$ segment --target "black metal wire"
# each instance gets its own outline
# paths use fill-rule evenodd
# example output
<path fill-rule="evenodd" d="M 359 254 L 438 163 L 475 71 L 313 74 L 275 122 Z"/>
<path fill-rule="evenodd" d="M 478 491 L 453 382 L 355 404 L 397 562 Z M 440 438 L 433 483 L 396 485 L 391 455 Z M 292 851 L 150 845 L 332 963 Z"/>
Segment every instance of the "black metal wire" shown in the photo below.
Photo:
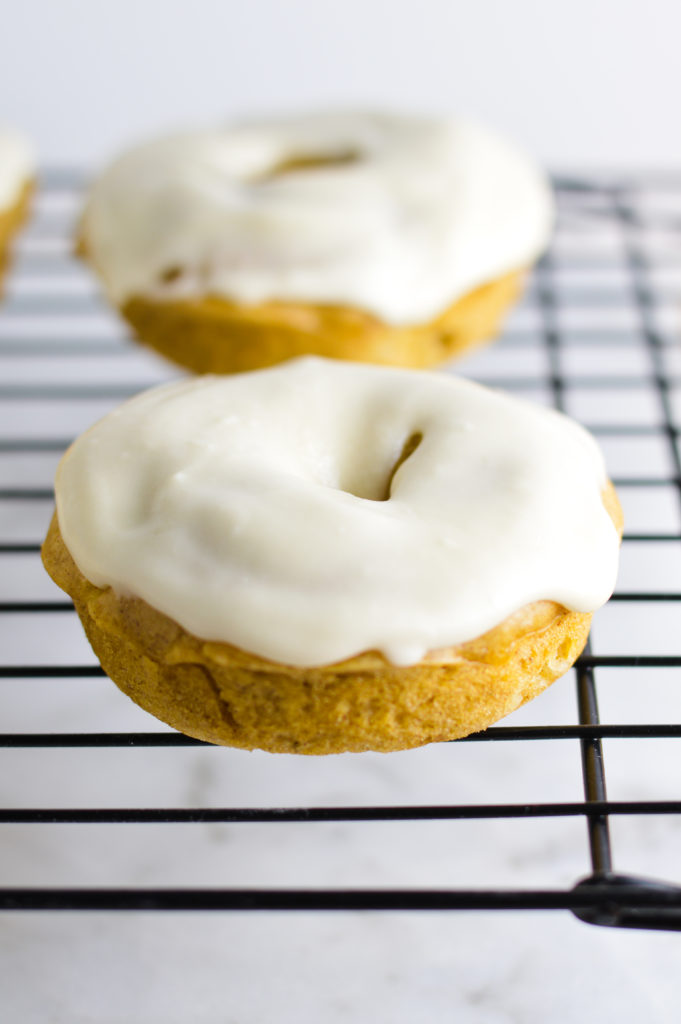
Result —
<path fill-rule="evenodd" d="M 0 810 L 0 824 L 81 824 L 124 823 L 147 824 L 317 822 L 355 822 L 374 821 L 473 820 L 496 818 L 585 817 L 594 822 L 613 814 L 626 815 L 681 813 L 681 801 L 626 801 L 612 802 L 605 800 L 584 803 L 504 804 L 428 806 L 346 807 L 264 808 L 127 808 L 67 809 L 63 808 Z"/>
<path fill-rule="evenodd" d="M 585 800 L 566 803 L 409 806 L 245 808 L 0 808 L 0 824 L 106 826 L 225 823 L 247 827 L 261 823 L 367 822 L 449 820 L 583 818 L 592 872 L 568 890 L 450 890 L 408 889 L 376 890 L 158 889 L 0 888 L 0 908 L 19 910 L 459 910 L 463 909 L 530 910 L 568 909 L 589 924 L 681 930 L 681 888 L 659 881 L 614 874 L 615 852 L 608 828 L 609 816 L 681 815 L 681 800 L 608 801 L 602 740 L 622 742 L 639 737 L 668 743 L 681 740 L 681 723 L 601 724 L 598 714 L 597 684 L 600 668 L 618 669 L 624 681 L 627 669 L 681 667 L 681 639 L 676 654 L 595 654 L 588 646 L 575 668 L 579 724 L 529 727 L 499 725 L 456 743 L 574 741 L 580 748 Z M 605 327 L 596 332 L 598 345 L 625 352 L 644 345 L 651 371 L 639 376 L 565 373 L 562 358 L 568 347 L 593 344 L 594 333 L 581 327 L 565 331 L 560 312 L 572 303 L 588 310 L 618 310 L 624 291 L 612 285 L 569 288 L 558 284 L 558 274 L 567 269 L 588 270 L 595 275 L 613 266 L 611 258 L 588 252 L 549 255 L 541 261 L 531 285 L 549 370 L 546 374 L 485 377 L 484 383 L 507 390 L 549 393 L 558 410 L 567 407 L 571 390 L 654 392 L 659 402 L 658 422 L 599 422 L 590 427 L 601 438 L 666 438 L 673 472 L 665 476 L 625 475 L 613 481 L 622 489 L 674 488 L 681 508 L 681 458 L 677 446 L 681 431 L 673 415 L 672 390 L 681 386 L 681 378 L 666 374 L 664 339 L 655 328 L 655 303 L 678 299 L 671 291 L 653 288 L 649 262 L 639 236 L 653 225 L 681 233 L 681 220 L 646 215 L 636 203 L 638 181 L 564 179 L 556 182 L 562 216 L 577 223 L 595 218 L 622 231 L 622 261 L 637 321 L 631 328 Z M 17 274 L 37 282 L 20 294 L 10 295 L 0 314 L 0 400 L 7 409 L 21 409 L 28 403 L 113 402 L 135 393 L 143 385 L 102 380 L 99 357 L 126 357 L 127 345 L 107 330 L 90 329 L 74 338 L 64 326 L 70 317 L 92 317 L 102 308 L 95 292 L 41 291 L 40 274 L 64 283 L 73 271 L 59 218 L 42 216 L 28 234 L 15 264 Z M 9 750 L 205 747 L 202 742 L 166 729 L 152 732 L 0 733 L 0 747 Z M 27 379 L 9 384 L 2 376 L 2 360 L 20 359 L 35 367 L 44 356 L 66 361 L 86 357 L 92 374 L 82 383 L 36 382 L 27 370 Z M 22 665 L 0 664 L 0 681 L 9 686 L 31 679 L 99 678 L 104 672 L 95 664 L 32 664 L 29 656 Z M 49 482 L 28 485 L 5 474 L 0 479 L 0 507 L 49 509 L 54 496 Z M 73 438 L 0 432 L 0 461 L 4 456 L 59 454 Z M 69 600 L 27 600 L 4 595 L 0 615 L 75 614 Z M 681 515 L 676 529 L 646 529 L 625 533 L 624 543 L 681 544 Z M 6 538 L 0 534 L 0 558 L 39 557 L 41 537 Z M 680 588 L 667 591 L 618 590 L 614 602 L 681 602 Z M 52 169 L 42 177 L 44 188 L 73 192 L 82 185 L 83 176 L 70 169 Z M 514 328 L 503 344 L 520 351 L 536 346 L 537 330 Z M 678 258 L 669 254 L 655 265 L 681 269 L 681 245 Z M 681 193 L 681 180 L 658 178 L 666 181 Z"/>
<path fill-rule="evenodd" d="M 647 911 L 644 924 L 627 921 L 627 926 L 678 930 L 681 911 L 681 892 L 674 888 L 657 885 L 642 886 L 638 881 L 627 880 L 626 884 L 602 883 L 569 890 L 516 890 L 338 889 L 153 889 L 102 889 L 98 888 L 78 889 L 17 888 L 0 890 L 0 910 L 181 911 L 417 911 L 488 910 L 571 910 L 590 923 L 622 924 L 621 920 L 589 921 L 594 914 L 613 918 L 617 915 Z"/>
<path fill-rule="evenodd" d="M 101 677 L 105 672 L 97 665 L 65 665 L 0 665 L 0 678 L 66 678 Z M 644 667 L 681 667 L 681 655 L 601 655 L 584 654 L 577 662 L 577 666 L 590 668 L 601 667 L 637 668 Z M 61 609 L 52 609 L 45 603 L 42 610 L 48 611 Z M 15 610 L 21 610 L 21 604 L 17 603 Z"/>
<path fill-rule="evenodd" d="M 599 723 L 595 725 L 540 726 L 511 727 L 507 726 L 491 727 L 483 732 L 473 734 L 452 742 L 461 743 L 503 741 L 532 741 L 604 738 L 613 739 L 648 738 L 681 738 L 681 725 L 665 723 L 658 724 L 610 725 Z M 175 732 L 159 731 L 155 732 L 21 733 L 0 733 L 0 748 L 32 748 L 119 747 L 124 746 L 149 747 L 207 746 L 206 742 Z M 7 678 L 18 678 L 9 668 Z"/>
<path fill-rule="evenodd" d="M 543 314 L 544 334 L 549 360 L 549 384 L 552 390 L 555 408 L 565 413 L 565 385 L 561 371 L 560 352 L 560 335 L 557 327 L 556 308 L 556 296 L 550 278 L 551 257 L 546 255 L 537 270 L 539 307 Z M 601 739 L 598 734 L 580 739 L 585 797 L 589 805 L 606 803 L 606 784 Z M 599 720 L 592 665 L 587 662 L 592 659 L 590 643 L 588 643 L 577 670 L 577 692 L 580 724 L 588 726 L 598 726 Z M 589 839 L 593 872 L 601 874 L 612 872 L 612 861 L 607 813 L 600 813 L 588 819 Z"/>

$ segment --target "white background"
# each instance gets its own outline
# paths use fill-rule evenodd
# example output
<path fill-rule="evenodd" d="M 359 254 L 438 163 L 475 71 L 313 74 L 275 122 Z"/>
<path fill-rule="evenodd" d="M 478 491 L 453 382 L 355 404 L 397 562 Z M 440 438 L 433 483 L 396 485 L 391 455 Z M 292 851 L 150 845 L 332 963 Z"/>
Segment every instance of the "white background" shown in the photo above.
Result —
<path fill-rule="evenodd" d="M 347 0 L 120 0 L 104 3 L 99 0 L 0 0 L 0 118 L 29 132 L 47 161 L 99 163 L 129 141 L 172 127 L 271 109 L 360 103 L 477 115 L 524 142 L 539 158 L 555 167 L 669 166 L 681 164 L 681 6 L 673 0 Z"/>

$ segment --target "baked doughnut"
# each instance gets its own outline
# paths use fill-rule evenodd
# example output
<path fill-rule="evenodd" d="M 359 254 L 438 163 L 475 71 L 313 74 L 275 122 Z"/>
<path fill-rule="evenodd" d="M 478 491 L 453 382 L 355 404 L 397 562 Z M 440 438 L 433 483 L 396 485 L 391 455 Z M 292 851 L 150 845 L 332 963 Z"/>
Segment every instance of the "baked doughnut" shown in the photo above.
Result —
<path fill-rule="evenodd" d="M 80 225 L 79 250 L 95 268 L 112 303 L 119 308 L 140 339 L 174 361 L 199 373 L 245 371 L 306 354 L 413 367 L 435 365 L 496 334 L 504 313 L 520 292 L 526 271 L 547 244 L 554 212 L 547 180 L 522 153 L 475 123 L 410 116 L 337 113 L 283 118 L 162 139 L 129 151 L 105 171 L 92 187 Z"/>
<path fill-rule="evenodd" d="M 139 395 L 104 418 L 73 444 L 60 463 L 56 483 L 56 513 L 42 551 L 47 572 L 72 598 L 103 669 L 133 700 L 175 728 L 216 744 L 302 753 L 400 749 L 458 737 L 483 729 L 534 696 L 569 668 L 585 644 L 592 611 L 608 599 L 616 575 L 621 514 L 595 442 L 581 427 L 560 415 L 454 377 L 306 358 L 277 367 L 232 377 L 207 377 L 166 385 Z"/>
<path fill-rule="evenodd" d="M 25 219 L 28 213 L 35 174 L 35 166 L 29 146 L 22 137 L 14 133 L 0 129 L 0 293 L 4 274 L 7 267 L 11 240 Z"/>

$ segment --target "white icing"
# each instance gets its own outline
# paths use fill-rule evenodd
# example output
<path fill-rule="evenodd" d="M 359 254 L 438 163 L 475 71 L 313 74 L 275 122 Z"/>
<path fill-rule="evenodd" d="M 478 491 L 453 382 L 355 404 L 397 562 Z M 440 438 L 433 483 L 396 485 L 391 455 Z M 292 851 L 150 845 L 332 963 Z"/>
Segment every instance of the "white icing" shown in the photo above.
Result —
<path fill-rule="evenodd" d="M 0 128 L 0 211 L 10 208 L 18 201 L 22 190 L 35 173 L 34 159 L 29 145 L 23 137 L 15 133 Z"/>
<path fill-rule="evenodd" d="M 536 166 L 510 144 L 473 122 L 400 116 L 337 113 L 286 118 L 167 138 L 132 150 L 112 165 L 93 186 L 82 224 L 83 239 L 113 301 L 120 304 L 133 295 L 171 298 L 212 294 L 250 305 L 273 299 L 349 306 L 365 310 L 394 325 L 423 322 L 434 317 L 473 288 L 533 262 L 547 244 L 554 211 L 548 183 Z M 357 153 L 357 161 L 271 176 L 272 170 L 291 157 L 348 154 Z M 163 273 L 178 267 L 185 271 L 179 279 L 163 283 Z"/>
<path fill-rule="evenodd" d="M 103 419 L 73 444 L 59 465 L 56 487 L 58 520 L 65 543 L 83 574 L 93 583 L 140 597 L 201 638 L 229 643 L 275 661 L 303 666 L 327 664 L 376 648 L 398 665 L 416 662 L 429 651 L 473 639 L 532 601 L 548 599 L 580 611 L 592 611 L 606 601 L 615 583 L 619 539 L 600 497 L 606 480 L 601 454 L 591 436 L 568 418 L 454 377 L 304 358 L 274 368 L 231 377 L 206 377 L 167 385 L 139 395 Z M 424 438 L 394 475 L 389 500 L 380 500 L 406 440 L 417 432 Z"/>

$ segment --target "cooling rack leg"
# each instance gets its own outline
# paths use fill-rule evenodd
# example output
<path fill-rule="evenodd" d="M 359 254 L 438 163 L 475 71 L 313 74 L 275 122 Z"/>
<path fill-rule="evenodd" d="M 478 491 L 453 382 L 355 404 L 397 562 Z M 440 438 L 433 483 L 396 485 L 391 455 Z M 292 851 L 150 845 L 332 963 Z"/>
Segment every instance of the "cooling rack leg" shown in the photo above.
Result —
<path fill-rule="evenodd" d="M 600 738 L 580 740 L 585 797 L 587 802 L 605 802 L 607 798 L 602 744 Z M 608 819 L 603 815 L 593 815 L 588 818 L 589 837 L 592 865 L 594 874 L 601 877 L 612 872 L 612 859 Z M 599 717 L 593 669 L 579 665 L 577 672 L 577 689 L 580 725 L 599 725 Z"/>
<path fill-rule="evenodd" d="M 589 839 L 593 873 L 578 883 L 573 891 L 578 893 L 595 886 L 606 887 L 612 891 L 613 902 L 593 909 L 573 909 L 576 917 L 586 923 L 600 926 L 681 931 L 681 888 L 663 882 L 616 874 L 612 870 L 612 853 L 607 815 L 593 814 L 588 817 Z M 600 739 L 580 739 L 585 798 L 587 802 L 605 802 L 607 798 L 602 744 Z M 599 717 L 593 669 L 580 665 L 577 670 L 577 690 L 580 725 L 599 725 Z M 627 906 L 626 898 L 628 893 L 632 895 L 648 894 L 653 898 L 657 897 L 656 905 L 649 907 L 637 907 Z"/>
<path fill-rule="evenodd" d="M 600 875 L 595 873 L 581 881 L 574 887 L 573 892 L 580 893 L 594 886 L 607 887 L 612 893 L 613 902 L 593 909 L 573 909 L 572 913 L 583 922 L 597 926 L 675 931 L 681 931 L 681 887 L 653 880 L 610 873 Z M 647 894 L 655 901 L 653 907 L 627 906 L 627 898 L 629 894 L 633 896 Z"/>

